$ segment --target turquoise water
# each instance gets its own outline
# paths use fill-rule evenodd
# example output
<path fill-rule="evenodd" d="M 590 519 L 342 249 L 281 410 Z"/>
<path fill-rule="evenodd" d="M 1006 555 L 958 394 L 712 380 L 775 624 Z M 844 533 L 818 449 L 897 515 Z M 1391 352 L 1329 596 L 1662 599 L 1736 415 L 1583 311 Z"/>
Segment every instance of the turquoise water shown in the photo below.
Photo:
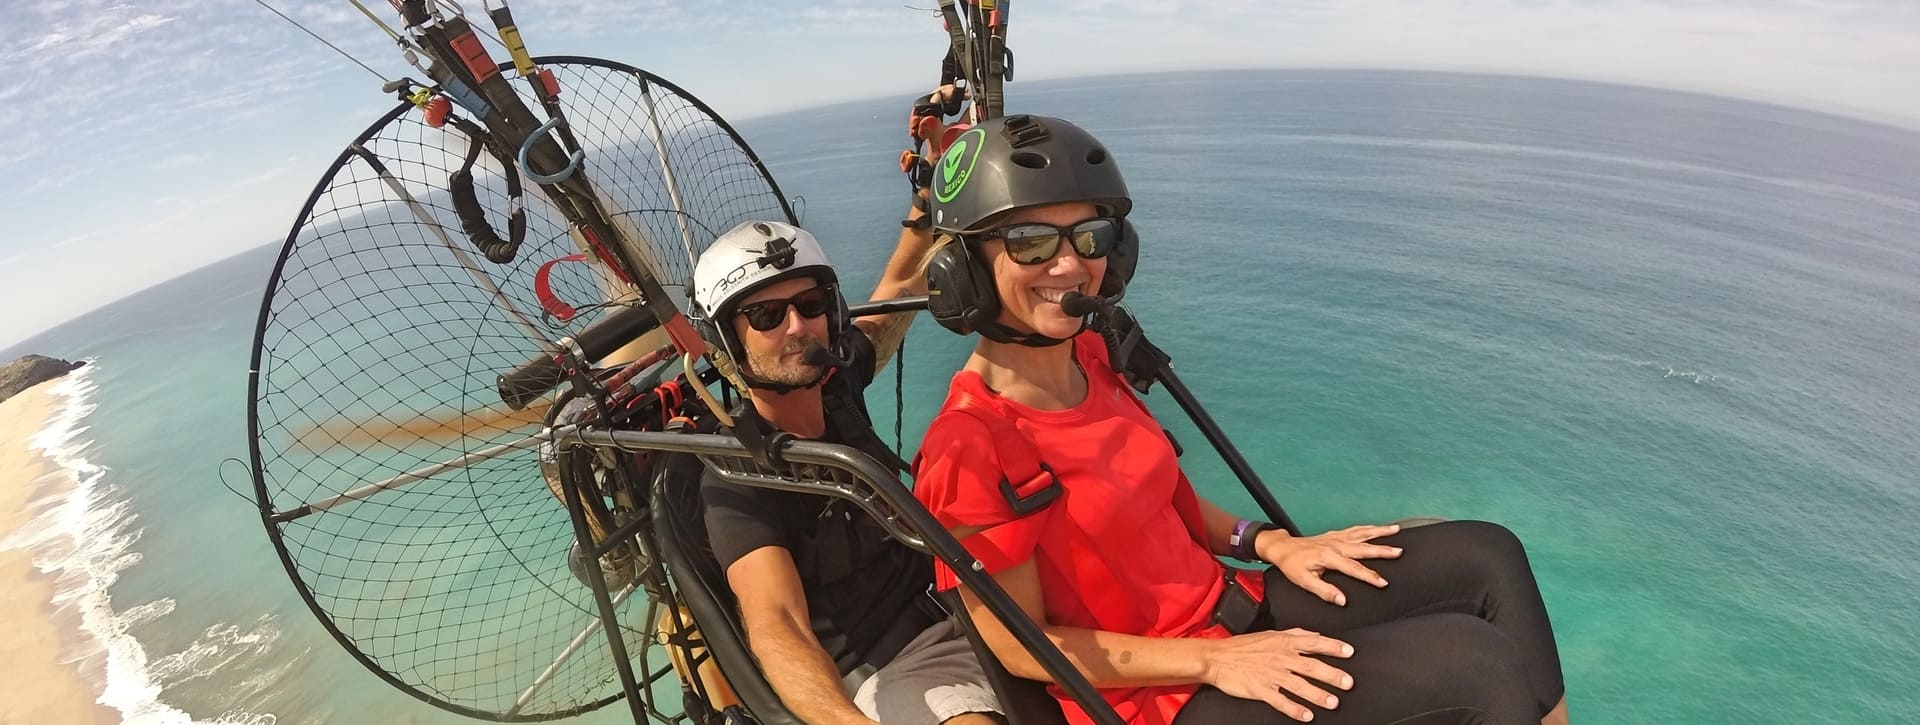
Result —
<path fill-rule="evenodd" d="M 1911 653 L 1920 649 L 1917 513 L 1920 499 L 1920 377 L 1911 363 L 1920 335 L 1920 133 L 1797 110 L 1694 95 L 1581 83 L 1432 74 L 1267 72 L 1146 76 L 1012 86 L 1011 108 L 1077 118 L 1107 141 L 1129 174 L 1146 250 L 1130 302 L 1177 368 L 1305 528 L 1424 514 L 1502 521 L 1526 539 L 1559 635 L 1573 710 L 1582 722 L 1902 722 L 1920 713 Z M 151 679 L 158 695 L 121 694 L 155 721 L 276 718 L 281 722 L 465 722 L 392 690 L 346 656 L 306 613 L 269 548 L 253 504 L 221 488 L 248 485 L 244 459 L 246 355 L 272 251 L 263 248 L 156 287 L 8 350 L 95 359 L 76 458 L 106 467 L 93 490 L 133 516 L 76 523 L 131 540 L 94 568 L 147 662 L 113 676 Z M 890 250 L 906 189 L 894 168 L 904 104 L 889 98 L 739 123 L 857 289 L 873 278 Z M 907 349 L 905 430 L 911 446 L 968 344 L 923 320 Z M 1196 482 L 1222 503 L 1253 509 L 1190 426 L 1174 425 Z M 890 438 L 893 398 L 883 389 L 872 400 Z M 1170 421 L 1179 413 L 1158 394 L 1149 400 Z M 618 705 L 585 720 L 621 722 Z"/>

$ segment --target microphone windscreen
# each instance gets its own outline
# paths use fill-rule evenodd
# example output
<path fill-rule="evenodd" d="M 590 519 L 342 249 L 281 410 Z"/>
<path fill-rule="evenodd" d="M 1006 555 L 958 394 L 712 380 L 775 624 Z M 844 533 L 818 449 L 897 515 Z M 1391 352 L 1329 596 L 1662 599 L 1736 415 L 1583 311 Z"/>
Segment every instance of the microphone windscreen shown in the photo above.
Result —
<path fill-rule="evenodd" d="M 803 352 L 803 361 L 808 365 L 818 367 L 827 367 L 834 366 L 839 362 L 835 356 L 823 346 L 816 343 L 809 343 Z"/>
<path fill-rule="evenodd" d="M 1094 313 L 1102 308 L 1104 304 L 1101 298 L 1085 295 L 1076 291 L 1065 294 L 1060 303 L 1061 309 L 1066 315 L 1074 317 L 1083 317 Z"/>

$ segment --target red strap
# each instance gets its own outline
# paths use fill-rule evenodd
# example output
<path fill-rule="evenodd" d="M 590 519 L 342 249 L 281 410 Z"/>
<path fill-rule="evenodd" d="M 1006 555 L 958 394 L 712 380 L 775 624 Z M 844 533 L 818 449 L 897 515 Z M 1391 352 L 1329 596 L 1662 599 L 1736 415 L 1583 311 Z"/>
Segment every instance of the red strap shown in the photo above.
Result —
<path fill-rule="evenodd" d="M 965 393 L 958 393 L 954 405 L 935 418 L 957 413 L 972 418 L 988 429 L 1000 463 L 1003 476 L 1001 484 L 1003 494 L 1016 515 L 1024 516 L 1044 508 L 1060 495 L 1062 490 L 1056 476 L 1041 458 L 1033 442 L 985 402 Z"/>
<path fill-rule="evenodd" d="M 541 307 L 558 321 L 564 323 L 569 321 L 578 314 L 576 309 L 558 299 L 551 289 L 550 272 L 555 265 L 562 262 L 584 262 L 587 258 L 582 254 L 573 254 L 545 262 L 536 272 L 534 283 L 534 290 Z"/>
<path fill-rule="evenodd" d="M 671 386 L 671 392 L 672 402 L 670 407 L 666 406 L 663 400 L 663 427 L 666 423 L 670 423 L 673 416 L 677 415 L 681 409 L 683 404 L 683 398 L 682 387 L 677 384 Z"/>
<path fill-rule="evenodd" d="M 497 65 L 490 59 L 481 41 L 469 30 L 450 39 L 449 43 L 467 67 L 477 83 L 484 83 L 498 74 Z"/>
<path fill-rule="evenodd" d="M 635 282 L 624 272 L 618 261 L 602 243 L 590 227 L 578 226 L 579 230 L 584 238 L 589 248 L 621 282 L 631 285 Z"/>

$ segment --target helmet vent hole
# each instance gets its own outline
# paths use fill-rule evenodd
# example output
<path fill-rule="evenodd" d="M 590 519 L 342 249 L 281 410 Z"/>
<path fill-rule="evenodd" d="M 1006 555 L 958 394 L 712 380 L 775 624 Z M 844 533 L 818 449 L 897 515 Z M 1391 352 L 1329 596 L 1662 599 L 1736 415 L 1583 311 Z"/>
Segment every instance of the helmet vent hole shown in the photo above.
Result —
<path fill-rule="evenodd" d="M 1011 154 L 1010 159 L 1013 163 L 1022 167 L 1033 169 L 1045 169 L 1049 164 L 1049 160 L 1045 155 L 1030 151 L 1018 151 Z"/>
<path fill-rule="evenodd" d="M 1108 156 L 1103 148 L 1096 147 L 1089 150 L 1085 159 L 1089 165 L 1100 165 L 1107 161 Z"/>

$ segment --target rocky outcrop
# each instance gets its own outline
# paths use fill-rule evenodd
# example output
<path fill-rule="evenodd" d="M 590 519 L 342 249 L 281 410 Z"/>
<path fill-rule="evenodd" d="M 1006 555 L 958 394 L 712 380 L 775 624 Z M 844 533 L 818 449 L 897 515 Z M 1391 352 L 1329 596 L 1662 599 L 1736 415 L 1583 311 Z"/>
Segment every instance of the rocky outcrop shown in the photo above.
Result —
<path fill-rule="evenodd" d="M 60 377 L 73 370 L 83 366 L 85 362 L 70 362 L 38 355 L 27 355 L 0 367 L 0 402 L 18 393 L 42 382 Z"/>

